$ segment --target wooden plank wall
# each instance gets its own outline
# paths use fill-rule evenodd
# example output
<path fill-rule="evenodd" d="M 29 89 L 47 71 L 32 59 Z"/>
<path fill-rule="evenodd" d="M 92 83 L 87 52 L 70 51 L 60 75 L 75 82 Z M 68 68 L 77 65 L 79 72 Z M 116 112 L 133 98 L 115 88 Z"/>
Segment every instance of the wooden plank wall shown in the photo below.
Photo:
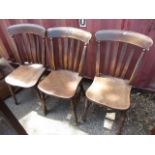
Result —
<path fill-rule="evenodd" d="M 84 72 L 82 73 L 86 76 L 90 78 L 93 78 L 95 74 L 95 66 L 96 48 L 96 44 L 94 35 L 97 30 L 106 29 L 119 29 L 130 30 L 138 32 L 145 34 L 149 36 L 155 41 L 155 20 L 143 19 L 111 19 L 87 19 L 86 22 L 87 26 L 84 28 L 80 28 L 91 32 L 93 36 L 90 42 L 90 44 L 88 48 L 89 54 L 87 54 Z M 45 27 L 45 28 L 59 26 L 68 26 L 75 27 L 79 28 L 79 20 L 77 19 L 5 19 L 1 19 L 0 22 L 0 55 L 3 56 L 8 59 L 13 57 L 14 48 L 12 44 L 12 41 L 9 36 L 7 32 L 7 27 L 10 25 L 20 23 L 34 23 L 39 24 Z M 155 44 L 154 44 L 150 51 L 146 54 L 142 63 L 137 77 L 134 83 L 135 87 L 155 89 Z"/>

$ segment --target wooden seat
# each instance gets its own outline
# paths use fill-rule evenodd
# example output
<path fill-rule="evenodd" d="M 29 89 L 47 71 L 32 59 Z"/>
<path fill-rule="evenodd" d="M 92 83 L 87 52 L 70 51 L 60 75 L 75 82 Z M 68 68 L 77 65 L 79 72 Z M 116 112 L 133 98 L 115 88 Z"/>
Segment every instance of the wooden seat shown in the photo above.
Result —
<path fill-rule="evenodd" d="M 142 59 L 144 55 L 149 49 L 153 43 L 152 39 L 142 34 L 134 32 L 129 31 L 117 30 L 101 30 L 96 32 L 95 36 L 96 36 L 97 45 L 96 60 L 96 75 L 93 82 L 86 92 L 85 109 L 83 115 L 83 119 L 85 122 L 87 112 L 89 107 L 92 102 L 103 106 L 104 107 L 116 110 L 121 112 L 119 129 L 117 134 L 121 134 L 122 130 L 125 120 L 126 112 L 130 107 L 131 103 L 130 102 L 130 95 L 131 87 L 132 83 L 135 78 Z M 100 60 L 103 58 L 103 61 Z M 127 80 L 129 76 L 129 80 Z M 130 67 L 130 73 L 129 69 Z"/>
<path fill-rule="evenodd" d="M 40 77 L 43 73 L 45 69 L 43 66 L 44 65 L 38 64 L 32 64 L 30 65 L 24 65 L 19 67 L 9 74 L 5 79 L 6 83 L 7 83 L 13 86 L 16 86 L 24 88 L 29 88 L 35 86 L 38 81 Z"/>
<path fill-rule="evenodd" d="M 130 106 L 130 93 L 131 87 L 128 83 L 127 81 L 120 79 L 112 77 L 95 77 L 93 82 L 91 85 L 88 89 L 86 93 L 87 98 L 91 100 L 92 101 L 104 106 L 109 107 L 113 109 L 125 110 L 129 108 Z"/>
<path fill-rule="evenodd" d="M 21 65 L 11 73 L 5 78 L 5 80 L 8 85 L 11 94 L 14 99 L 16 104 L 18 104 L 15 94 L 14 94 L 12 86 L 15 86 L 25 88 L 29 88 L 33 87 L 36 88 L 36 85 L 39 80 L 45 69 L 43 66 L 44 66 L 45 62 L 45 45 L 44 41 L 45 37 L 45 32 L 46 32 L 45 28 L 39 25 L 35 24 L 15 24 L 17 25 L 12 25 L 8 27 L 8 32 L 12 38 L 13 40 L 12 44 L 13 44 L 15 50 L 14 51 L 14 57 L 16 61 L 16 62 Z"/>
<path fill-rule="evenodd" d="M 59 71 L 54 71 L 49 74 L 44 80 L 39 83 L 38 88 L 43 92 L 49 95 L 55 96 L 63 98 L 71 98 L 75 95 L 76 91 L 77 88 L 82 78 L 82 77 L 79 76 L 78 73 L 70 71 L 64 70 L 57 70 Z"/>
<path fill-rule="evenodd" d="M 48 36 L 46 41 L 47 53 L 48 60 L 50 60 L 50 62 L 48 62 L 50 69 L 51 67 L 54 71 L 51 72 L 44 80 L 39 83 L 38 88 L 40 91 L 40 98 L 41 104 L 44 114 L 48 113 L 47 112 L 46 104 L 44 95 L 46 94 L 65 99 L 69 99 L 74 117 L 75 119 L 75 123 L 78 123 L 77 115 L 76 113 L 77 97 L 78 92 L 76 91 L 79 85 L 82 90 L 82 86 L 81 83 L 82 77 L 78 75 L 82 72 L 85 59 L 86 51 L 87 44 L 88 44 L 91 37 L 91 35 L 89 32 L 79 29 L 71 27 L 53 27 L 48 29 L 47 30 L 47 36 Z"/>

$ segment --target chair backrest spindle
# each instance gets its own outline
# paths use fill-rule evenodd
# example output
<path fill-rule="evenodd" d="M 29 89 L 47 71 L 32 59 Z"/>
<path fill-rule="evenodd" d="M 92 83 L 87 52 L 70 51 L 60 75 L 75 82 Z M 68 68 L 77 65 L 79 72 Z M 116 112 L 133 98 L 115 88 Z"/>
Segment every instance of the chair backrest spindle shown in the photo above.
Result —
<path fill-rule="evenodd" d="M 96 64 L 96 75 L 100 75 L 101 70 L 100 69 L 102 63 L 104 69 L 104 73 L 102 74 L 110 74 L 111 76 L 122 77 L 120 78 L 125 78 L 131 63 L 134 56 L 137 51 L 137 54 L 139 50 L 142 49 L 140 54 L 134 65 L 134 66 L 133 70 L 129 79 L 129 83 L 130 83 L 134 80 L 142 59 L 145 53 L 149 50 L 153 43 L 152 39 L 149 37 L 145 35 L 138 33 L 130 31 L 118 30 L 101 30 L 96 32 L 97 49 Z M 101 52 L 106 52 L 104 53 L 105 59 L 104 57 L 104 62 L 101 61 Z M 106 44 L 105 48 L 100 49 L 102 48 L 101 44 Z M 112 47 L 113 44 L 113 49 Z M 112 56 L 109 55 L 111 54 Z"/>
<path fill-rule="evenodd" d="M 52 28 L 49 28 L 47 31 L 47 35 L 50 40 L 51 44 L 53 45 L 52 49 L 53 57 L 58 53 L 59 65 L 60 68 L 65 69 L 66 69 L 78 72 L 82 72 L 82 69 L 83 63 L 85 59 L 85 54 L 87 45 L 91 37 L 91 35 L 89 32 L 79 29 L 71 27 L 56 27 Z M 55 40 L 55 44 L 53 43 Z M 53 61 L 54 63 L 56 62 L 54 61 Z M 54 66 L 56 66 L 55 63 Z M 56 46 L 57 45 L 59 46 Z"/>
<path fill-rule="evenodd" d="M 16 56 L 14 56 L 18 59 L 15 61 L 19 61 L 19 63 L 24 64 L 25 62 L 32 63 L 41 63 L 45 64 L 45 50 L 44 46 L 45 32 L 46 32 L 45 28 L 39 25 L 35 24 L 17 24 L 15 25 L 9 26 L 8 29 L 9 34 L 11 35 L 14 41 L 15 46 L 17 51 L 15 52 Z"/>

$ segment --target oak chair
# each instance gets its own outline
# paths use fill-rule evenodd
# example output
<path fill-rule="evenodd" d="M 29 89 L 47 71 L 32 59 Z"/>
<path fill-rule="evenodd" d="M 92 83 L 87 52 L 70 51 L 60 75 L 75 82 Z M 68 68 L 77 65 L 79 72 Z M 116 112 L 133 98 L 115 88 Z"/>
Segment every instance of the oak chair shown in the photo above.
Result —
<path fill-rule="evenodd" d="M 16 24 L 18 25 L 13 25 L 8 27 L 8 31 L 9 33 L 13 39 L 13 43 L 16 50 L 14 52 L 16 60 L 20 65 L 20 66 L 8 75 L 5 79 L 5 80 L 8 85 L 11 94 L 14 99 L 15 103 L 18 104 L 16 97 L 12 88 L 12 86 L 24 88 L 28 88 L 35 87 L 39 79 L 43 73 L 45 69 L 43 65 L 45 64 L 45 42 L 44 44 L 45 36 L 45 31 L 46 31 L 44 27 L 34 24 Z"/>
<path fill-rule="evenodd" d="M 126 112 L 130 107 L 130 97 L 131 85 L 136 76 L 139 67 L 142 59 L 144 55 L 149 49 L 153 43 L 152 39 L 142 34 L 134 32 L 129 31 L 117 30 L 101 30 L 96 32 L 97 49 L 96 62 L 96 75 L 94 78 L 93 82 L 86 92 L 85 109 L 83 115 L 83 121 L 86 121 L 86 117 L 89 106 L 94 103 L 99 105 L 113 110 L 117 110 L 121 112 L 120 123 L 119 127 L 118 134 L 121 134 L 125 120 Z M 130 77 L 128 81 L 127 77 Z M 102 58 L 104 58 L 103 60 L 102 62 Z M 132 72 L 130 71 L 132 68 Z"/>
<path fill-rule="evenodd" d="M 43 80 L 39 83 L 38 88 L 40 90 L 41 96 L 40 100 L 41 100 L 43 111 L 45 115 L 47 113 L 47 109 L 46 107 L 44 94 L 45 94 L 65 99 L 70 100 L 71 102 L 72 111 L 75 119 L 76 124 L 78 122 L 77 118 L 76 109 L 77 89 L 81 87 L 79 87 L 82 77 L 78 74 L 82 72 L 82 70 L 83 64 L 85 60 L 86 48 L 89 41 L 91 37 L 91 35 L 89 32 L 79 29 L 71 27 L 57 27 L 53 28 L 49 28 L 47 31 L 47 36 L 51 45 L 48 46 L 48 42 L 47 40 L 47 45 L 49 53 L 48 59 L 49 58 L 51 62 L 50 68 L 51 67 L 54 71 L 53 71 Z M 59 61 L 56 61 L 56 57 L 57 59 Z M 58 66 L 57 68 L 55 67 Z"/>

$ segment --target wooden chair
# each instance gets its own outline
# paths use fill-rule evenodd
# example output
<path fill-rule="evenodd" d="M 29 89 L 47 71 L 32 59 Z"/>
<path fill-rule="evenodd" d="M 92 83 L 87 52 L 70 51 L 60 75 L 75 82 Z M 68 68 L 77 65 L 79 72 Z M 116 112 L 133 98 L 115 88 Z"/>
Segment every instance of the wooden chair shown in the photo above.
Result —
<path fill-rule="evenodd" d="M 76 28 L 68 27 L 58 27 L 54 28 L 49 28 L 47 31 L 47 35 L 50 40 L 50 44 L 49 55 L 48 57 L 51 61 L 51 67 L 57 71 L 52 71 L 44 80 L 39 83 L 38 88 L 42 93 L 41 92 L 41 97 L 40 99 L 42 104 L 42 108 L 45 115 L 47 112 L 47 107 L 46 109 L 44 94 L 45 94 L 65 99 L 71 100 L 71 105 L 73 114 L 75 118 L 75 122 L 77 123 L 76 107 L 77 89 L 82 79 L 82 77 L 78 74 L 82 72 L 83 63 L 85 59 L 86 48 L 89 41 L 91 37 L 90 33 Z M 55 57 L 57 57 L 59 61 L 57 63 L 56 61 Z M 56 69 L 56 65 L 58 66 Z"/>
<path fill-rule="evenodd" d="M 142 34 L 134 32 L 129 31 L 113 30 L 102 30 L 96 32 L 97 47 L 96 66 L 96 75 L 91 86 L 87 89 L 86 94 L 85 108 L 83 116 L 83 121 L 85 121 L 87 113 L 89 107 L 92 102 L 101 106 L 109 108 L 113 110 L 117 110 L 121 111 L 121 116 L 119 129 L 118 134 L 120 134 L 122 130 L 124 124 L 126 112 L 130 107 L 130 96 L 131 84 L 135 78 L 137 72 L 141 61 L 146 51 L 151 47 L 153 43 L 152 39 Z M 129 80 L 125 79 L 131 74 Z M 100 58 L 104 57 L 103 62 Z M 132 72 L 130 71 L 132 68 Z M 127 69 L 130 68 L 130 70 Z"/>
<path fill-rule="evenodd" d="M 8 85 L 10 92 L 14 99 L 16 104 L 18 104 L 18 103 L 13 90 L 12 87 L 13 86 L 25 88 L 30 88 L 36 86 L 37 83 L 39 79 L 43 73 L 45 69 L 42 64 L 45 64 L 45 45 L 44 41 L 45 35 L 45 28 L 41 26 L 34 24 L 16 24 L 18 25 L 13 25 L 9 27 L 8 26 L 8 31 L 10 35 L 11 35 L 13 39 L 15 44 L 14 45 L 16 49 L 15 53 L 14 53 L 17 60 L 20 64 L 20 66 L 8 75 L 5 79 L 5 80 Z"/>

